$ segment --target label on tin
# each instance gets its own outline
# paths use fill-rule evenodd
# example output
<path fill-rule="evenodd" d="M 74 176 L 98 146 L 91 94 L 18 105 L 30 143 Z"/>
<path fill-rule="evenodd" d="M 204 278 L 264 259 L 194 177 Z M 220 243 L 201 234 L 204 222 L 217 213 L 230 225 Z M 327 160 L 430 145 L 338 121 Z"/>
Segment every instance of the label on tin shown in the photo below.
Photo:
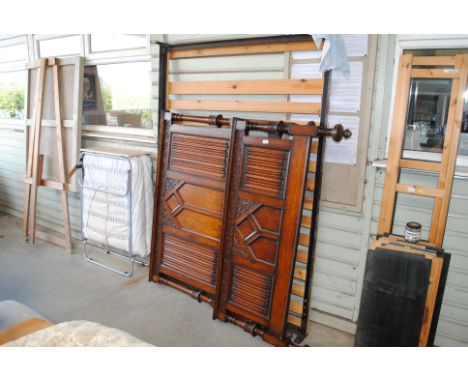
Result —
<path fill-rule="evenodd" d="M 420 231 L 417 231 L 417 232 L 406 229 L 405 230 L 405 240 L 409 242 L 416 242 L 420 240 Z"/>

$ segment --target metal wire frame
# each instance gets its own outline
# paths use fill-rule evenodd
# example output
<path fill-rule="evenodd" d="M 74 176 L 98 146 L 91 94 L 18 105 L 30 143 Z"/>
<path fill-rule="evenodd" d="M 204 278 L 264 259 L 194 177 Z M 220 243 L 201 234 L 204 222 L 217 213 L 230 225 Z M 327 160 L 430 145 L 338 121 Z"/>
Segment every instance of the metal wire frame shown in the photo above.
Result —
<path fill-rule="evenodd" d="M 90 153 L 83 152 L 80 154 L 79 161 L 77 178 L 80 186 L 81 212 L 81 229 L 83 245 L 83 255 L 86 260 L 92 263 L 126 277 L 131 277 L 135 269 L 135 263 L 139 264 L 143 266 L 148 266 L 147 262 L 140 260 L 133 253 L 133 236 L 132 205 L 132 191 L 131 187 L 132 181 L 132 164 L 129 158 L 123 157 L 118 158 L 128 161 L 129 168 L 127 171 L 127 178 L 126 187 L 122 193 L 114 192 L 97 188 L 88 187 L 84 183 L 84 169 L 82 164 L 85 155 Z M 111 195 L 127 199 L 128 206 L 129 206 L 127 215 L 129 228 L 128 231 L 128 249 L 127 253 L 111 246 L 107 244 L 97 243 L 85 236 L 85 225 L 83 217 L 83 192 L 84 188 L 95 192 L 90 203 L 90 209 L 94 196 L 99 192 L 104 192 L 108 195 Z M 126 260 L 130 262 L 131 268 L 127 271 L 123 271 L 98 261 L 91 257 L 88 253 L 88 244 L 105 250 L 106 254 L 113 255 Z M 98 156 L 108 158 L 115 158 L 115 156 L 102 153 L 92 153 L 93 156 Z"/>

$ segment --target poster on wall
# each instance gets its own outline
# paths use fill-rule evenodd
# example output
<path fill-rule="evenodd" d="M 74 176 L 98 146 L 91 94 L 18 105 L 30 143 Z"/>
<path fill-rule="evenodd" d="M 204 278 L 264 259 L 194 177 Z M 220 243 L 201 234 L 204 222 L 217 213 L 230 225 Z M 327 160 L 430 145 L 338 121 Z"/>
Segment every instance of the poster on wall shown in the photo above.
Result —
<path fill-rule="evenodd" d="M 96 102 L 96 79 L 94 73 L 84 73 L 83 82 L 83 111 L 95 110 L 97 109 Z"/>
<path fill-rule="evenodd" d="M 351 138 L 338 144 L 331 139 L 327 140 L 325 159 L 326 163 L 356 166 L 357 160 L 359 129 L 361 110 L 361 96 L 364 68 L 363 59 L 367 53 L 367 35 L 343 35 L 347 55 L 354 58 L 349 63 L 349 72 L 332 71 L 329 86 L 328 127 L 332 127 L 339 123 L 352 132 Z M 298 79 L 321 78 L 322 74 L 320 70 L 320 55 L 316 52 L 293 52 L 293 62 L 291 69 L 291 78 Z M 320 102 L 320 97 L 312 95 L 292 95 L 291 102 Z M 292 115 L 291 120 L 312 121 L 318 122 L 321 118 L 317 115 Z"/>

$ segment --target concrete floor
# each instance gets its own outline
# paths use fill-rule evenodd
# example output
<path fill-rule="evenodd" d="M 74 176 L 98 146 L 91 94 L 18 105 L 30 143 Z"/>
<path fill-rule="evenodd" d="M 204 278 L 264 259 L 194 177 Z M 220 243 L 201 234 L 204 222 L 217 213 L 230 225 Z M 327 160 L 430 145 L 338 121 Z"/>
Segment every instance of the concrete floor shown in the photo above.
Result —
<path fill-rule="evenodd" d="M 147 342 L 160 346 L 270 346 L 258 338 L 252 337 L 235 326 L 211 319 L 211 308 L 208 304 L 198 303 L 188 296 L 169 287 L 148 282 L 148 268 L 138 267 L 134 276 L 128 279 L 86 262 L 81 255 L 82 248 L 75 246 L 74 255 L 70 256 L 61 248 L 39 240 L 34 247 L 25 242 L 21 230 L 19 219 L 0 213 L 0 301 L 10 299 L 24 303 L 54 322 L 77 320 L 90 320 L 126 331 Z M 352 346 L 354 339 L 352 335 L 313 322 L 309 336 L 303 343 L 313 346 Z"/>

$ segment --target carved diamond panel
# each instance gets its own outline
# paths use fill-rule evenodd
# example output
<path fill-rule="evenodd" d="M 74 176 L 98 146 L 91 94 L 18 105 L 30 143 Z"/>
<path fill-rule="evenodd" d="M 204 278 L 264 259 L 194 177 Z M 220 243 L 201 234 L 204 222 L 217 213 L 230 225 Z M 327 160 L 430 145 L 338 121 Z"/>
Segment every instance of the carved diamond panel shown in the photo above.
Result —
<path fill-rule="evenodd" d="M 188 232 L 197 234 L 218 241 L 220 241 L 221 231 L 223 200 L 224 200 L 223 193 L 220 191 L 209 189 L 181 181 L 166 193 L 165 203 L 165 207 L 167 218 L 164 220 L 172 220 L 171 225 Z"/>
<path fill-rule="evenodd" d="M 255 202 L 249 202 L 241 199 L 238 206 L 238 212 L 243 212 L 238 214 L 236 225 L 233 247 L 233 255 L 249 259 L 253 261 L 258 261 L 270 264 L 275 264 L 277 253 L 281 222 L 281 210 Z"/>

